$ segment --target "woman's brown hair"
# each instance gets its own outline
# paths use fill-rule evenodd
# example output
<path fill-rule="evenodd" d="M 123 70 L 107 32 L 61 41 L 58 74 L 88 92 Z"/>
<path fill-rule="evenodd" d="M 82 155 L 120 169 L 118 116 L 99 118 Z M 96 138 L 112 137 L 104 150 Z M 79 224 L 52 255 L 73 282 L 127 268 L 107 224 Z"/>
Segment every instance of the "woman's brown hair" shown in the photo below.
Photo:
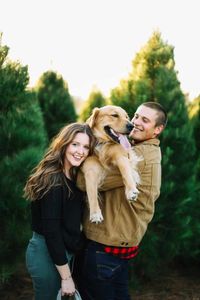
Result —
<path fill-rule="evenodd" d="M 43 158 L 36 167 L 33 172 L 28 179 L 24 189 L 24 197 L 28 199 L 33 201 L 42 197 L 49 191 L 51 187 L 61 185 L 63 181 L 63 170 L 66 147 L 74 140 L 75 136 L 79 133 L 86 133 L 89 137 L 90 143 L 89 156 L 93 153 L 96 141 L 90 128 L 87 124 L 76 123 L 72 123 L 72 124 L 65 126 L 55 137 L 52 141 L 46 153 Z M 70 171 L 73 176 L 77 173 L 74 167 Z"/>

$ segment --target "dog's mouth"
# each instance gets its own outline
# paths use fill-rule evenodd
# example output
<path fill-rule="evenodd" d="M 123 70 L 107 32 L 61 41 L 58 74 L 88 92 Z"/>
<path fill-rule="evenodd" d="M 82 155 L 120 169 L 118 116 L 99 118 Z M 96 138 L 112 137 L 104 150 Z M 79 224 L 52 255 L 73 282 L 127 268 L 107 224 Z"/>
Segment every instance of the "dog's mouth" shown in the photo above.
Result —
<path fill-rule="evenodd" d="M 105 126 L 104 129 L 107 135 L 112 138 L 113 141 L 122 145 L 125 149 L 129 149 L 131 146 L 126 135 L 115 131 L 110 127 L 109 126 Z"/>

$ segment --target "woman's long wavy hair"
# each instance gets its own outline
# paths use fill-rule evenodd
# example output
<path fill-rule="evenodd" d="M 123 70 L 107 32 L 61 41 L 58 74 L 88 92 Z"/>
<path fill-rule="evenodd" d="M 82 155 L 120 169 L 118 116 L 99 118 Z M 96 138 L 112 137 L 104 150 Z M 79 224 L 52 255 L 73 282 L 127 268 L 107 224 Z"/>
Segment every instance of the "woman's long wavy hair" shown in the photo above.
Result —
<path fill-rule="evenodd" d="M 89 137 L 90 143 L 89 156 L 93 153 L 96 141 L 90 128 L 87 124 L 76 123 L 72 123 L 72 124 L 65 126 L 52 141 L 46 153 L 43 158 L 38 165 L 34 168 L 33 172 L 28 179 L 24 189 L 24 197 L 28 199 L 33 201 L 37 199 L 41 198 L 49 191 L 52 186 L 62 185 L 64 176 L 63 175 L 63 171 L 66 148 L 74 139 L 78 133 L 86 133 Z M 78 169 L 74 167 L 70 169 L 70 173 L 74 179 Z"/>

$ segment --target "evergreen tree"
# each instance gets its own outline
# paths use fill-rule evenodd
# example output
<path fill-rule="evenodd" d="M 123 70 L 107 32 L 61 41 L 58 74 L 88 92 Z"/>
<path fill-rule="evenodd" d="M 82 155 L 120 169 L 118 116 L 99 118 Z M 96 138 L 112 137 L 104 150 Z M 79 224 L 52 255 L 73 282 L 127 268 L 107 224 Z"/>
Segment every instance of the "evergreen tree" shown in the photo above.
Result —
<path fill-rule="evenodd" d="M 33 93 L 27 90 L 27 85 L 29 80 L 28 71 L 26 66 L 21 66 L 19 62 L 11 62 L 8 58 L 8 54 L 9 50 L 7 46 L 3 46 L 0 38 L 0 152 L 1 156 L 0 161 L 0 170 L 1 174 L 0 185 L 1 194 L 0 209 L 0 226 L 1 230 L 0 249 L 0 286 L 15 270 L 16 266 L 21 256 L 24 262 L 25 246 L 30 236 L 30 224 L 28 202 L 23 199 L 23 189 L 26 180 L 31 170 L 40 159 L 45 146 L 46 138 L 41 111 L 38 103 Z"/>
<path fill-rule="evenodd" d="M 119 105 L 123 106 L 123 99 L 126 99 L 127 111 L 132 118 L 132 108 L 136 108 L 141 103 L 147 101 L 153 101 L 161 103 L 165 108 L 168 113 L 169 121 L 167 126 L 161 136 L 161 145 L 163 157 L 162 162 L 162 184 L 161 195 L 156 205 L 156 213 L 141 244 L 142 254 L 138 259 L 138 269 L 142 269 L 142 271 L 152 275 L 153 270 L 157 271 L 156 266 L 164 265 L 175 257 L 181 254 L 183 242 L 190 233 L 191 218 L 187 210 L 193 205 L 194 173 L 194 167 L 193 163 L 194 153 L 194 141 L 192 135 L 192 127 L 189 121 L 185 98 L 180 88 L 180 84 L 177 77 L 177 73 L 175 69 L 174 50 L 172 46 L 163 41 L 159 32 L 154 32 L 145 46 L 137 53 L 132 65 L 132 71 L 129 75 L 127 82 L 120 86 L 120 93 L 119 98 L 115 89 L 111 94 L 111 98 L 115 104 L 117 99 Z"/>
<path fill-rule="evenodd" d="M 136 96 L 134 88 L 134 84 L 131 78 L 127 80 L 121 80 L 119 87 L 117 87 L 111 90 L 110 98 L 110 102 L 114 105 L 120 106 L 124 109 L 126 110 L 130 117 L 134 114 L 136 106 L 135 101 L 136 103 Z"/>
<path fill-rule="evenodd" d="M 95 107 L 99 107 L 99 108 L 106 105 L 106 100 L 100 91 L 96 90 L 93 90 L 90 94 L 88 99 L 85 103 L 82 110 L 81 109 L 80 118 L 82 121 L 86 121 L 90 115 L 92 111 Z"/>
<path fill-rule="evenodd" d="M 141 54 L 146 64 L 144 62 L 144 76 L 150 83 L 151 99 L 159 102 L 165 107 L 168 112 L 169 120 L 167 127 L 161 136 L 161 146 L 163 155 L 162 166 L 163 173 L 161 195 L 157 205 L 157 211 L 149 233 L 154 238 L 157 243 L 157 261 L 161 264 L 166 263 L 177 256 L 185 256 L 189 253 L 183 253 L 184 249 L 181 247 L 191 233 L 190 227 L 191 221 L 191 217 L 189 211 L 194 204 L 193 200 L 194 180 L 194 166 L 193 162 L 195 151 L 194 140 L 192 134 L 192 127 L 189 121 L 185 98 L 180 88 L 180 84 L 177 78 L 177 73 L 175 69 L 174 52 L 173 47 L 162 40 L 160 33 L 156 32 L 149 41 L 146 47 L 142 50 Z M 151 238 L 148 245 L 151 246 Z M 159 236 L 159 239 L 155 236 Z"/>
<path fill-rule="evenodd" d="M 127 79 L 124 79 L 120 81 L 120 85 L 117 87 L 111 90 L 110 101 L 113 105 L 117 105 L 120 106 L 125 109 L 130 117 L 131 118 L 132 118 L 138 105 L 139 105 L 144 102 L 150 101 L 151 97 L 151 91 L 149 79 L 144 76 L 142 76 L 142 74 L 138 77 L 134 75 L 134 71 L 132 71 L 129 75 Z M 134 66 L 135 62 L 134 60 L 133 62 L 133 70 L 135 70 Z"/>
<path fill-rule="evenodd" d="M 196 237 L 200 236 L 200 222 L 199 224 L 200 216 L 200 201 L 199 203 L 200 195 L 200 141 L 199 137 L 200 127 L 200 96 L 199 96 L 191 102 L 193 103 L 189 103 L 189 115 L 191 119 L 191 122 L 193 126 L 193 131 L 196 149 L 194 161 L 195 171 L 195 183 L 193 191 L 193 204 L 190 208 L 188 212 L 191 216 L 190 227 L 190 235 L 188 234 L 186 239 L 183 244 L 184 249 L 190 254 L 187 258 L 186 262 L 187 264 L 191 264 L 191 256 L 195 262 L 200 262 L 200 240 Z"/>
<path fill-rule="evenodd" d="M 37 92 L 39 101 L 43 115 L 44 120 L 49 139 L 56 135 L 60 129 L 68 123 L 75 122 L 77 118 L 73 101 L 69 93 L 67 83 L 63 80 L 62 76 L 52 71 L 47 71 L 41 76 L 38 83 L 36 87 Z"/>
<path fill-rule="evenodd" d="M 199 136 L 200 128 L 200 96 L 196 97 L 189 106 L 189 114 L 191 119 L 193 123 L 194 133 L 195 142 L 197 151 L 196 154 L 196 158 L 198 158 L 200 151 L 200 140 Z"/>

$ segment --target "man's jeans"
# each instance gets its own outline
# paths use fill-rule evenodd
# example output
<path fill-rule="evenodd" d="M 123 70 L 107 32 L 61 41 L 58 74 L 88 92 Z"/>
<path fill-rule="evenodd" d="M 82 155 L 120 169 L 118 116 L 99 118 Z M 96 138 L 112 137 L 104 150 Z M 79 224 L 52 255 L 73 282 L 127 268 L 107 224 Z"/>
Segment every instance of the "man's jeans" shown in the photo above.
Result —
<path fill-rule="evenodd" d="M 84 300 L 129 300 L 131 299 L 128 292 L 128 261 L 120 258 L 111 254 L 105 253 L 103 249 L 103 245 L 90 240 L 85 251 L 84 264 L 83 264 L 81 280 L 81 295 Z"/>

